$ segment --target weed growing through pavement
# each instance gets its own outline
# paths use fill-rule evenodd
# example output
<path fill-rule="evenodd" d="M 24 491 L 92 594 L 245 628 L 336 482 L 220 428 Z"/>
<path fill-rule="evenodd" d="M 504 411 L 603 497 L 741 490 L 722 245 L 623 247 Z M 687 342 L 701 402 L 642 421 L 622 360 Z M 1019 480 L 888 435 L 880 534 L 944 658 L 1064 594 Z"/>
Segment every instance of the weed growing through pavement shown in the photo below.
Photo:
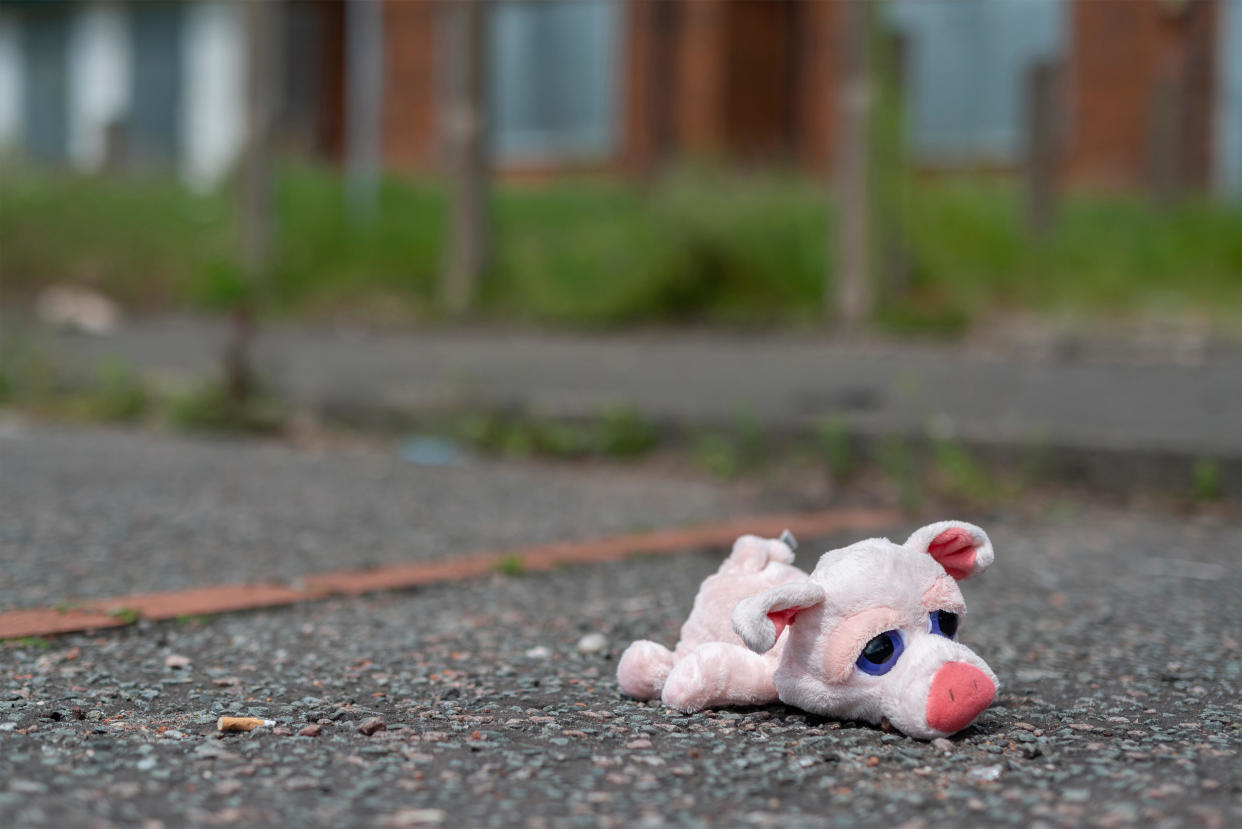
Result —
<path fill-rule="evenodd" d="M 660 432 L 655 425 L 635 409 L 628 407 L 619 407 L 608 412 L 599 420 L 597 445 L 599 453 L 605 457 L 626 460 L 644 456 L 657 448 L 661 440 Z"/>
<path fill-rule="evenodd" d="M 898 437 L 891 437 L 881 440 L 874 448 L 874 459 L 881 469 L 897 489 L 898 501 L 903 510 L 911 514 L 917 513 L 923 504 L 923 490 L 920 482 L 916 460 L 905 439 Z"/>
<path fill-rule="evenodd" d="M 203 382 L 186 392 L 170 397 L 166 402 L 167 418 L 172 425 L 185 430 L 253 434 L 273 434 L 282 430 L 287 422 L 288 410 L 284 402 L 274 394 L 260 389 L 240 401 L 230 394 L 222 381 L 213 379 Z"/>
<path fill-rule="evenodd" d="M 43 354 L 21 350 L 6 349 L 2 357 L 3 367 L 0 371 L 0 404 L 10 405 L 39 415 L 62 420 L 87 422 L 128 423 L 140 421 L 150 412 L 153 396 L 137 373 L 125 362 L 115 359 L 104 362 L 91 371 L 72 375 L 61 372 Z"/>
<path fill-rule="evenodd" d="M 426 423 L 424 431 L 435 433 L 445 431 L 486 454 L 512 458 L 545 457 L 562 459 L 591 458 L 626 461 L 643 457 L 658 448 L 662 439 L 656 426 L 632 408 L 616 408 L 591 419 L 555 419 L 519 412 L 484 412 L 458 417 L 449 425 L 433 422 Z"/>
<path fill-rule="evenodd" d="M 102 365 L 91 383 L 76 397 L 70 399 L 70 405 L 79 419 L 122 423 L 139 421 L 151 410 L 152 396 L 136 372 L 124 362 L 113 360 Z"/>
<path fill-rule="evenodd" d="M 998 496 L 997 485 L 991 474 L 984 465 L 979 462 L 971 452 L 959 443 L 948 440 L 938 440 L 933 443 L 933 454 L 936 471 L 948 494 L 976 504 L 987 504 Z"/>
<path fill-rule="evenodd" d="M 734 413 L 733 426 L 739 462 L 743 471 L 752 472 L 762 467 L 767 459 L 768 449 L 766 436 L 758 418 L 753 412 L 745 409 Z"/>
<path fill-rule="evenodd" d="M 149 420 L 162 421 L 186 431 L 209 431 L 257 434 L 273 434 L 283 429 L 287 421 L 288 407 L 275 395 L 262 389 L 243 402 L 234 401 L 220 381 L 207 380 L 181 393 L 161 393 L 152 388 L 130 364 L 114 358 L 85 373 L 60 372 L 43 354 L 6 348 L 0 373 L 0 403 L 41 417 L 74 422 L 139 423 Z"/>
<path fill-rule="evenodd" d="M 527 571 L 526 566 L 522 558 L 517 555 L 506 555 L 497 561 L 494 569 L 498 572 L 505 575 L 515 577 L 524 575 Z"/>
<path fill-rule="evenodd" d="M 743 464 L 735 445 L 728 437 L 717 432 L 704 432 L 692 439 L 691 452 L 696 463 L 701 469 L 718 478 L 730 479 L 738 476 L 742 470 Z"/>
<path fill-rule="evenodd" d="M 1020 491 L 1038 486 L 1046 481 L 1050 477 L 1052 470 L 1052 459 L 1046 433 L 1040 432 L 1029 436 L 1024 445 L 1018 466 L 1017 487 Z"/>
<path fill-rule="evenodd" d="M 1222 490 L 1219 467 L 1215 461 L 1208 459 L 1199 459 L 1193 467 L 1193 485 L 1195 500 L 1201 503 L 1215 501 L 1221 497 Z"/>
<path fill-rule="evenodd" d="M 134 608 L 128 607 L 122 607 L 111 611 L 109 615 L 114 618 L 127 625 L 131 625 L 137 623 L 142 617 L 141 612 Z"/>
<path fill-rule="evenodd" d="M 840 484 L 849 480 L 856 471 L 857 460 L 853 451 L 848 426 L 843 419 L 834 417 L 822 420 L 816 428 L 816 441 L 820 456 L 828 471 L 833 482 Z"/>

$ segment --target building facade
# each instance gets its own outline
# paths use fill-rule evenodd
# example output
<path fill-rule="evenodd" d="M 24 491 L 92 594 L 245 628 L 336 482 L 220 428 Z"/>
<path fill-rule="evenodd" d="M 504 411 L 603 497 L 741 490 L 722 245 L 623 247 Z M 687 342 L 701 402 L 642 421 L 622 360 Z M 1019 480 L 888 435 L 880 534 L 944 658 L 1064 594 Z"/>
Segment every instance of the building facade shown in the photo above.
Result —
<path fill-rule="evenodd" d="M 484 47 L 489 144 L 497 169 L 508 175 L 541 175 L 580 168 L 646 176 L 671 158 L 714 158 L 742 164 L 800 165 L 820 175 L 831 169 L 838 97 L 839 4 L 820 0 L 493 0 L 488 6 Z M 875 5 L 879 28 L 893 33 L 908 149 L 916 164 L 930 168 L 1017 168 L 1023 158 L 1026 78 L 1038 61 L 1060 66 L 1058 93 L 1060 156 L 1066 181 L 1091 187 L 1136 188 L 1171 174 L 1186 186 L 1242 194 L 1242 0 L 889 0 Z M 232 0 L 169 2 L 0 0 L 0 144 L 25 157 L 92 170 L 114 163 L 174 165 L 194 186 L 211 187 L 233 168 L 245 138 L 245 8 Z M 443 0 L 383 0 L 381 154 L 388 169 L 418 173 L 438 167 L 444 112 L 439 51 Z M 280 140 L 305 152 L 338 160 L 345 151 L 346 0 L 283 0 L 281 32 L 271 45 L 281 53 Z"/>

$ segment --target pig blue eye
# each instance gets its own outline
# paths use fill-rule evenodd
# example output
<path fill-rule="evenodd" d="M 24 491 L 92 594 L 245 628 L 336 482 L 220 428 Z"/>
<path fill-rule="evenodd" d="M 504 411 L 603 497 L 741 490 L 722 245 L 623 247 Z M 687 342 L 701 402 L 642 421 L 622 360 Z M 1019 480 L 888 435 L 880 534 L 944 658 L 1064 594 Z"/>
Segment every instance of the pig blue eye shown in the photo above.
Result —
<path fill-rule="evenodd" d="M 943 610 L 934 611 L 930 614 L 931 632 L 953 639 L 958 629 L 958 615 L 952 612 Z"/>
<path fill-rule="evenodd" d="M 865 673 L 877 676 L 885 674 L 891 670 L 900 657 L 904 649 L 904 644 L 899 632 L 894 630 L 881 633 L 867 642 L 856 662 L 856 666 Z"/>

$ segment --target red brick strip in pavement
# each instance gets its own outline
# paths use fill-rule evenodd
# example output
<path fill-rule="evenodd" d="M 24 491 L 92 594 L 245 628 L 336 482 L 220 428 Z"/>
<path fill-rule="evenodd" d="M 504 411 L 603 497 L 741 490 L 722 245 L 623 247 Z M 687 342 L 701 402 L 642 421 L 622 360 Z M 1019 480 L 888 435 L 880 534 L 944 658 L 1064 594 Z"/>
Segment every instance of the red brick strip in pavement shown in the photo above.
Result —
<path fill-rule="evenodd" d="M 890 508 L 855 508 L 807 514 L 750 517 L 702 526 L 619 535 L 584 541 L 536 545 L 495 552 L 484 552 L 445 560 L 383 566 L 367 570 L 350 570 L 312 574 L 295 579 L 292 584 L 228 584 L 86 601 L 72 605 L 0 612 L 0 639 L 50 635 L 128 625 L 140 618 L 159 620 L 280 606 L 332 596 L 352 596 L 376 591 L 402 589 L 480 577 L 504 567 L 530 571 L 548 570 L 561 565 L 613 561 L 633 555 L 674 554 L 730 546 L 736 537 L 747 532 L 772 538 L 788 528 L 796 536 L 809 538 L 845 531 L 872 531 L 898 524 L 902 514 Z"/>

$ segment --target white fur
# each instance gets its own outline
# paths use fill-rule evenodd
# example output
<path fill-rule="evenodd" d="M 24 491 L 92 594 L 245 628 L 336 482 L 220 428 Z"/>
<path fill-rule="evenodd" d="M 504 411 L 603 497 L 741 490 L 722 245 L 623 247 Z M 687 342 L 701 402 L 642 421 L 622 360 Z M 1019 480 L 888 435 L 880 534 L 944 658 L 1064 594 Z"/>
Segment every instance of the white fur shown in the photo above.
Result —
<path fill-rule="evenodd" d="M 971 578 L 980 574 L 994 562 L 994 551 L 988 535 L 983 529 L 971 523 L 959 521 L 942 521 L 927 525 L 915 531 L 907 540 L 903 546 L 918 552 L 926 552 L 932 540 L 944 531 L 955 527 L 963 529 L 970 533 L 975 543 L 976 558 L 974 566 L 965 578 Z"/>
<path fill-rule="evenodd" d="M 877 723 L 885 717 L 902 732 L 925 739 L 948 735 L 927 722 L 933 676 L 948 663 L 963 663 L 980 672 L 995 688 L 998 680 L 984 661 L 965 646 L 930 631 L 929 612 L 948 610 L 964 616 L 965 604 L 954 580 L 928 550 L 934 539 L 951 529 L 963 543 L 969 532 L 969 545 L 953 561 L 972 561 L 966 576 L 975 576 L 993 562 L 992 544 L 981 528 L 964 522 L 948 521 L 920 528 L 902 546 L 881 538 L 867 539 L 823 555 L 810 575 L 793 566 L 791 544 L 743 535 L 719 570 L 703 582 L 674 652 L 652 642 L 636 642 L 624 653 L 617 672 L 622 691 L 639 698 L 661 697 L 666 704 L 687 712 L 717 705 L 754 705 L 778 700 L 814 713 Z M 897 630 L 905 648 L 889 673 L 875 677 L 853 666 L 866 641 L 883 632 Z M 769 614 L 790 610 L 798 611 L 780 635 Z M 979 688 L 988 685 L 977 673 Z"/>
<path fill-rule="evenodd" d="M 739 602 L 731 615 L 732 628 L 750 649 L 760 654 L 774 648 L 778 636 L 775 625 L 767 615 L 773 611 L 810 607 L 825 600 L 824 589 L 808 579 L 786 583 L 761 594 L 748 597 Z"/>

